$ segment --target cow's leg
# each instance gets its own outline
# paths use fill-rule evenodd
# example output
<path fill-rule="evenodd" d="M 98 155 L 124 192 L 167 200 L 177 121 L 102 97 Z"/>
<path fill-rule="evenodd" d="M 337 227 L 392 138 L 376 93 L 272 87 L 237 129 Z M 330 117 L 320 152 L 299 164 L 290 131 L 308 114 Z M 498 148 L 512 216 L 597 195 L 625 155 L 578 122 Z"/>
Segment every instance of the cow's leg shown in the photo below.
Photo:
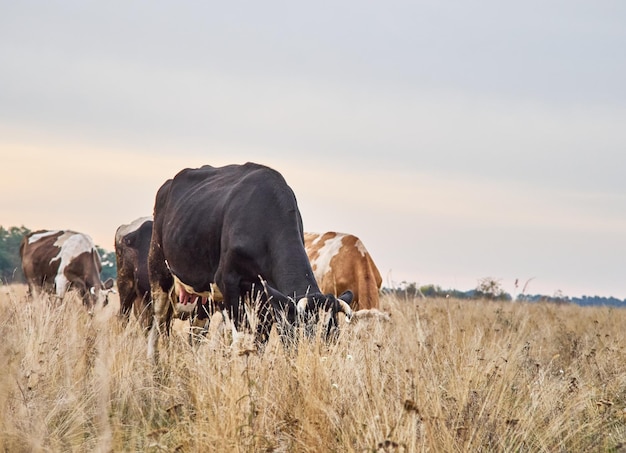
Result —
<path fill-rule="evenodd" d="M 124 324 L 124 325 L 129 321 L 130 315 L 132 309 L 136 298 L 136 294 L 133 287 L 133 283 L 131 279 L 126 279 L 118 278 L 118 289 L 120 304 L 119 317 Z"/>
<path fill-rule="evenodd" d="M 43 290 L 41 286 L 37 280 L 35 279 L 28 279 L 27 284 L 28 282 L 28 287 L 27 296 L 33 299 L 38 298 L 40 294 Z"/>
<path fill-rule="evenodd" d="M 149 276 L 151 291 L 153 316 L 148 338 L 148 357 L 156 361 L 158 352 L 157 351 L 159 337 L 162 332 L 169 334 L 169 326 L 172 314 L 172 309 L 169 298 L 170 291 L 174 284 L 172 275 L 169 271 L 161 248 L 155 240 L 156 233 L 153 233 L 153 240 L 151 244 L 148 260 Z"/>
<path fill-rule="evenodd" d="M 222 293 L 223 299 L 223 307 L 226 312 L 233 323 L 234 327 L 238 329 L 241 323 L 240 296 L 240 278 L 236 275 L 232 273 L 222 273 L 222 269 L 218 269 L 216 276 L 216 283 Z"/>
<path fill-rule="evenodd" d="M 163 290 L 159 285 L 151 291 L 154 310 L 152 322 L 148 338 L 148 357 L 156 360 L 158 352 L 157 350 L 159 337 L 162 333 L 169 334 L 169 326 L 168 313 L 170 308 L 168 292 Z"/>
<path fill-rule="evenodd" d="M 230 319 L 233 338 L 234 342 L 239 335 L 238 330 L 240 330 L 245 313 L 245 309 L 242 310 L 242 302 L 240 297 L 241 293 L 241 278 L 237 273 L 231 272 L 224 273 L 219 267 L 216 276 L 216 283 L 222 294 L 223 298 L 223 307 L 222 312 L 225 319 Z M 228 266 L 223 267 L 228 268 Z"/>

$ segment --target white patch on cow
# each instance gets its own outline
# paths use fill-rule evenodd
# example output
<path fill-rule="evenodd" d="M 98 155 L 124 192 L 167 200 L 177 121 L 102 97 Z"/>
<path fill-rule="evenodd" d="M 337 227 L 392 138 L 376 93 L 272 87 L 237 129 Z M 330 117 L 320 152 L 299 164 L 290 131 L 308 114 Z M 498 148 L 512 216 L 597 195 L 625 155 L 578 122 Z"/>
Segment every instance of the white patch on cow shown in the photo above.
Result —
<path fill-rule="evenodd" d="M 83 253 L 95 250 L 95 246 L 91 238 L 87 235 L 69 231 L 66 231 L 57 239 L 53 245 L 59 248 L 59 254 L 51 259 L 50 263 L 60 259 L 60 262 L 55 280 L 56 294 L 60 297 L 64 296 L 69 283 L 64 274 L 64 269 L 78 256 Z"/>
<path fill-rule="evenodd" d="M 53 231 L 48 231 L 31 235 L 28 239 L 28 244 L 31 244 L 43 238 L 57 234 L 61 231 L 60 230 L 57 230 Z"/>
<path fill-rule="evenodd" d="M 117 229 L 115 239 L 117 243 L 120 240 L 125 236 L 137 230 L 147 221 L 153 220 L 152 216 L 145 216 L 147 217 L 142 217 L 135 220 L 129 224 L 122 225 Z"/>
<path fill-rule="evenodd" d="M 63 298 L 69 286 L 69 281 L 62 272 L 60 267 L 58 272 L 55 278 L 55 282 L 56 294 L 59 298 Z"/>
<path fill-rule="evenodd" d="M 342 246 L 342 241 L 346 234 L 338 234 L 334 237 L 326 240 L 318 252 L 318 257 L 311 263 L 313 268 L 315 277 L 319 283 L 322 279 L 324 274 L 332 269 L 331 268 L 330 264 L 333 257 L 337 255 Z"/>
<path fill-rule="evenodd" d="M 357 240 L 356 243 L 356 247 L 357 249 L 363 257 L 368 253 L 364 245 L 361 240 Z"/>

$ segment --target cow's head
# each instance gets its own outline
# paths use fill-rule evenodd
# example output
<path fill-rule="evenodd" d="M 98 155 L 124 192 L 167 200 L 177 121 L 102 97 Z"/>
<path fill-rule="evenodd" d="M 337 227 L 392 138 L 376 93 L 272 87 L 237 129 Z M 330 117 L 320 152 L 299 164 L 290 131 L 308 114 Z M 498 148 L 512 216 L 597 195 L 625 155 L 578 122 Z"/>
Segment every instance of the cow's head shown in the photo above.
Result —
<path fill-rule="evenodd" d="M 352 317 L 353 313 L 350 306 L 354 296 L 351 291 L 346 291 L 338 297 L 331 294 L 312 293 L 300 297 L 292 298 L 285 295 L 265 284 L 265 290 L 273 309 L 280 327 L 284 332 L 293 331 L 293 328 L 300 325 L 304 327 L 307 335 L 312 335 L 315 331 L 315 327 L 320 320 L 320 315 L 324 314 L 326 323 L 325 332 L 326 339 L 330 339 L 336 334 L 338 326 L 338 313 L 345 313 L 348 323 Z"/>
<path fill-rule="evenodd" d="M 336 297 L 332 294 L 311 294 L 305 297 L 300 298 L 296 305 L 296 310 L 299 322 L 304 324 L 307 335 L 312 335 L 316 326 L 319 322 L 322 314 L 326 317 L 325 322 L 325 335 L 328 340 L 336 335 L 338 330 L 338 321 L 337 316 L 340 312 L 345 314 L 347 322 L 350 322 L 353 315 L 350 305 L 354 297 L 352 291 L 347 290 L 338 297 Z"/>
<path fill-rule="evenodd" d="M 82 291 L 83 304 L 89 308 L 93 308 L 97 305 L 104 307 L 108 305 L 108 297 L 110 293 L 114 292 L 113 285 L 114 287 L 114 280 L 110 278 L 103 282 L 99 280 L 95 285 L 90 287 L 88 290 Z"/>

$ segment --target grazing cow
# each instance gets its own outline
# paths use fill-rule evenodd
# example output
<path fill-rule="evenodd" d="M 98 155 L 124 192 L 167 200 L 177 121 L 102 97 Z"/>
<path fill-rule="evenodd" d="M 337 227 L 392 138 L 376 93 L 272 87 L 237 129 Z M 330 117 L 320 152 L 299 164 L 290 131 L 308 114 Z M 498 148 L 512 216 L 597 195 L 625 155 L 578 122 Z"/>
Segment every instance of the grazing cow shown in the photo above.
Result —
<path fill-rule="evenodd" d="M 215 284 L 223 295 L 218 308 L 230 316 L 236 329 L 242 323 L 244 310 L 240 310 L 240 299 L 248 294 L 252 300 L 259 300 L 256 339 L 263 344 L 267 339 L 274 321 L 279 321 L 279 328 L 290 330 L 300 318 L 316 322 L 320 309 L 330 312 L 327 334 L 337 326 L 337 313 L 342 310 L 349 320 L 352 312 L 349 306 L 352 296 L 349 291 L 338 298 L 320 292 L 304 247 L 302 220 L 294 194 L 280 173 L 262 165 L 247 163 L 216 168 L 208 165 L 195 169 L 184 169 L 172 179 L 166 181 L 157 192 L 154 209 L 154 222 L 148 262 L 154 314 L 149 340 L 148 355 L 154 356 L 160 332 L 168 333 L 173 310 L 169 295 L 174 287 L 181 301 L 189 297 L 212 298 Z"/>
<path fill-rule="evenodd" d="M 140 217 L 129 224 L 118 226 L 115 237 L 115 249 L 117 265 L 117 282 L 120 301 L 120 309 L 119 316 L 124 321 L 128 321 L 132 310 L 142 328 L 146 330 L 150 328 L 153 314 L 151 304 L 150 283 L 148 273 L 148 257 L 152 232 L 153 221 L 152 217 Z M 206 303 L 190 318 L 191 326 L 206 329 L 205 325 L 210 314 Z M 187 304 L 183 303 L 177 314 L 182 318 L 187 315 L 189 310 L 192 306 L 187 298 Z"/>
<path fill-rule="evenodd" d="M 322 234 L 314 233 L 304 233 L 305 246 L 316 279 L 321 289 L 325 293 L 339 294 L 350 288 L 355 296 L 351 306 L 354 310 L 379 308 L 379 292 L 382 282 L 381 276 L 376 266 L 361 240 L 354 235 L 334 232 L 327 232 Z"/>
<path fill-rule="evenodd" d="M 115 248 L 117 267 L 117 281 L 120 303 L 120 318 L 126 322 L 129 318 L 132 309 L 140 325 L 146 330 L 151 326 L 152 314 L 149 308 L 150 298 L 150 285 L 147 264 L 153 222 L 151 217 L 141 217 L 128 224 L 119 226 L 115 235 Z"/>
<path fill-rule="evenodd" d="M 77 290 L 80 294 L 85 305 L 92 309 L 100 301 L 105 306 L 108 302 L 106 294 L 113 285 L 113 279 L 108 279 L 104 284 L 99 277 L 102 267 L 100 257 L 90 236 L 72 231 L 66 230 L 49 231 L 44 229 L 27 234 L 22 240 L 20 246 L 20 254 L 22 261 L 22 268 L 31 294 L 36 294 L 40 291 L 55 294 L 61 299 L 69 289 Z"/>

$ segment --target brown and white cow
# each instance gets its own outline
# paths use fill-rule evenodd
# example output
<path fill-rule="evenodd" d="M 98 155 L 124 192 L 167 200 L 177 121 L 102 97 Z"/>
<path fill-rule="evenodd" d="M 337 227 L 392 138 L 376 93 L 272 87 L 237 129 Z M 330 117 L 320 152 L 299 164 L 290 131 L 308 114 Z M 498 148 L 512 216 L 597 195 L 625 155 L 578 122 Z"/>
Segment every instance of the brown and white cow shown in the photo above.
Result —
<path fill-rule="evenodd" d="M 100 256 L 90 236 L 69 230 L 40 230 L 28 234 L 23 238 L 20 247 L 20 252 L 23 272 L 28 284 L 30 293 L 36 295 L 41 292 L 51 293 L 62 299 L 69 289 L 79 291 L 85 306 L 92 308 L 98 303 L 107 304 L 106 292 L 113 286 L 113 279 L 108 279 L 104 284 L 99 277 L 102 268 Z"/>
<path fill-rule="evenodd" d="M 349 288 L 355 294 L 351 305 L 354 310 L 370 309 L 379 307 L 379 292 L 382 282 L 381 276 L 373 260 L 360 239 L 354 235 L 335 232 L 326 232 L 322 234 L 316 233 L 304 233 L 305 247 L 316 279 L 323 293 L 340 294 Z"/>

